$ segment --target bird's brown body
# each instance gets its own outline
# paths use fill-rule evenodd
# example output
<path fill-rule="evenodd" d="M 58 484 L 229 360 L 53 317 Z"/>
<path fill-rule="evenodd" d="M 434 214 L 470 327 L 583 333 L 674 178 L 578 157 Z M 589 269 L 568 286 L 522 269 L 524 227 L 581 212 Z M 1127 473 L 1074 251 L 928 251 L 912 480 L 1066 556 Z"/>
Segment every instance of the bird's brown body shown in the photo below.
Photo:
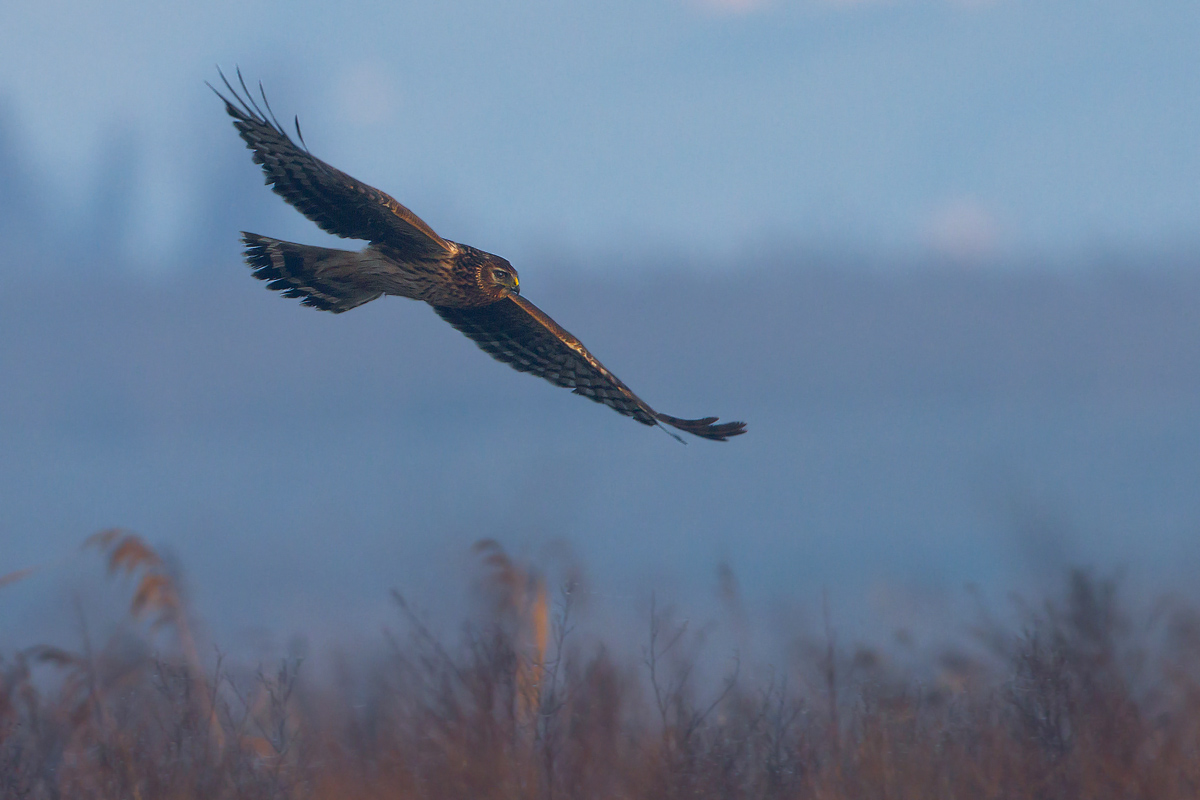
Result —
<path fill-rule="evenodd" d="M 284 291 L 289 296 L 304 298 L 305 304 L 338 314 L 385 294 L 403 297 L 452 308 L 473 308 L 491 304 L 505 297 L 508 291 L 484 279 L 484 271 L 506 263 L 500 258 L 471 247 L 455 244 L 455 252 L 440 260 L 403 260 L 372 244 L 361 251 L 348 251 L 297 244 L 244 232 L 247 258 L 257 278 L 271 281 L 270 288 Z"/>
<path fill-rule="evenodd" d="M 358 252 L 309 246 L 243 232 L 246 259 L 256 277 L 269 282 L 268 286 L 315 308 L 340 313 L 386 294 L 427 302 L 442 317 L 496 359 L 606 405 L 647 425 L 665 424 L 707 439 L 723 440 L 746 432 L 744 422 L 717 424 L 717 417 L 687 420 L 656 412 L 613 375 L 573 336 L 521 295 L 517 272 L 504 258 L 442 238 L 417 216 L 388 195 L 332 167 L 294 143 L 274 119 L 263 95 L 265 112 L 257 106 L 243 81 L 244 98 L 225 80 L 236 103 L 219 94 L 238 131 L 275 192 L 326 231 L 345 238 L 367 240 L 369 246 Z"/>

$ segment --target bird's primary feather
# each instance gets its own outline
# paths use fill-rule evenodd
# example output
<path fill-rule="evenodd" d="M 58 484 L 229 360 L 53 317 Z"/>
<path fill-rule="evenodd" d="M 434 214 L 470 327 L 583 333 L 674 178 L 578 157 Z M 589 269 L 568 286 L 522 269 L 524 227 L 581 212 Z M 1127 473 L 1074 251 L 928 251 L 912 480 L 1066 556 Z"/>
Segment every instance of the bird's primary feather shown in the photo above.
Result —
<path fill-rule="evenodd" d="M 684 420 L 656 412 L 595 358 L 582 343 L 527 299 L 514 295 L 490 305 L 470 309 L 434 307 L 439 315 L 478 344 L 488 354 L 522 372 L 531 373 L 609 407 L 646 425 L 664 423 L 704 438 L 723 440 L 744 432 L 744 424 L 739 422 L 715 425 L 716 417 L 694 420 Z"/>
<path fill-rule="evenodd" d="M 421 219 L 389 195 L 355 179 L 312 155 L 307 149 L 297 146 L 269 113 L 265 92 L 260 91 L 267 114 L 257 104 L 238 73 L 245 96 L 240 95 L 222 73 L 221 78 L 233 99 L 217 92 L 240 135 L 251 151 L 254 162 L 262 166 L 266 181 L 276 193 L 325 231 L 344 238 L 365 240 L 377 245 L 394 247 L 410 254 L 439 258 L 454 252 L 454 245 L 442 239 Z"/>

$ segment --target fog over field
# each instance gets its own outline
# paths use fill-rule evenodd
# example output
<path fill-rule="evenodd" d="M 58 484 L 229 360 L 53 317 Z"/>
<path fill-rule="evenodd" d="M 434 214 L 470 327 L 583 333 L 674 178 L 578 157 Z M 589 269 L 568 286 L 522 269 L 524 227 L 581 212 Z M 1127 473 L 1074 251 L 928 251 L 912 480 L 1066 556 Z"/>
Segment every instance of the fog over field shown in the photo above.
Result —
<path fill-rule="evenodd" d="M 642 609 L 651 590 L 696 602 L 714 595 L 718 562 L 732 566 L 750 603 L 763 612 L 784 602 L 813 610 L 826 590 L 846 624 L 921 625 L 968 604 L 967 583 L 995 593 L 1039 585 L 1072 563 L 1126 570 L 1135 588 L 1194 590 L 1200 466 L 1200 338 L 1196 335 L 1200 282 L 1184 262 L 1137 274 L 1120 270 L 968 272 L 926 269 L 884 273 L 794 253 L 777 256 L 775 268 L 702 279 L 648 265 L 645 279 L 563 278 L 552 261 L 521 266 L 526 296 L 549 310 L 653 405 L 672 413 L 746 419 L 750 433 L 726 444 L 692 440 L 686 445 L 491 360 L 422 305 L 391 297 L 340 316 L 319 313 L 266 292 L 234 258 L 155 280 L 99 272 L 21 277 L 0 299 L 1 527 L 5 569 L 56 563 L 6 593 L 51 617 L 66 577 L 98 569 L 90 558 L 63 561 L 89 533 L 108 526 L 131 527 L 179 559 L 198 608 L 228 646 L 255 630 L 322 633 L 372 626 L 389 611 L 389 587 L 440 603 L 477 539 L 494 536 L 512 551 L 545 561 L 582 563 L 597 603 L 625 614 Z"/>

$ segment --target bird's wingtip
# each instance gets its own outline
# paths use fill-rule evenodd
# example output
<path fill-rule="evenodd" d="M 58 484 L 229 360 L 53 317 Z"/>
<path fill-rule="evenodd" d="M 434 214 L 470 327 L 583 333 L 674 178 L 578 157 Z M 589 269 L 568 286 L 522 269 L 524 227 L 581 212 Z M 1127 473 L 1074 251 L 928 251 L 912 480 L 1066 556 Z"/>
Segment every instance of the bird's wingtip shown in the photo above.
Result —
<path fill-rule="evenodd" d="M 725 441 L 731 437 L 746 433 L 747 427 L 746 422 L 738 421 L 716 424 L 719 418 L 714 416 L 691 420 L 676 418 L 666 414 L 656 413 L 655 418 L 660 422 L 696 436 L 716 441 Z"/>

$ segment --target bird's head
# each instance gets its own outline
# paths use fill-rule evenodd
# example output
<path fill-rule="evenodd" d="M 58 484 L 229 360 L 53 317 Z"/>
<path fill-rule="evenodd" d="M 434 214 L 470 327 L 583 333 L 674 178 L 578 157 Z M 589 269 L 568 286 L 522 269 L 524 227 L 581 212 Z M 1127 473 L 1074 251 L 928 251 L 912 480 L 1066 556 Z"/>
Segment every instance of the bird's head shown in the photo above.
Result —
<path fill-rule="evenodd" d="M 501 257 L 489 255 L 487 259 L 481 264 L 479 278 L 482 288 L 489 293 L 500 297 L 520 293 L 518 274 L 509 262 Z"/>

